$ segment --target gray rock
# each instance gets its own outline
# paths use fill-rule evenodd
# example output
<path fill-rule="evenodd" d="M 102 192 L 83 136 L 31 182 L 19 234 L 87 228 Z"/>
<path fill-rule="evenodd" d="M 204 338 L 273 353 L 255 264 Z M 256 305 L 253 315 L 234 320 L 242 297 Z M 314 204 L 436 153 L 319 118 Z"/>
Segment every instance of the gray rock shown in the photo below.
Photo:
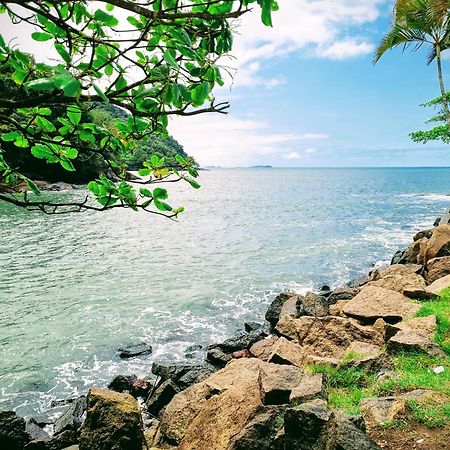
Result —
<path fill-rule="evenodd" d="M 152 347 L 150 344 L 142 343 L 141 343 L 136 345 L 118 349 L 118 354 L 120 358 L 129 358 L 152 353 Z"/>
<path fill-rule="evenodd" d="M 12 411 L 0 411 L 0 441 L 2 450 L 23 450 L 24 446 L 31 440 L 26 430 L 26 423 L 24 419 Z"/>
<path fill-rule="evenodd" d="M 152 384 L 147 381 L 143 379 L 139 379 L 136 375 L 117 375 L 111 382 L 108 386 L 108 388 L 117 392 L 125 392 L 129 393 L 136 398 L 141 397 L 146 398 L 152 388 Z"/>
<path fill-rule="evenodd" d="M 391 353 L 411 352 L 420 353 L 424 353 L 436 357 L 447 357 L 444 351 L 427 337 L 414 331 L 405 329 L 406 330 L 401 330 L 387 342 L 387 350 Z"/>
<path fill-rule="evenodd" d="M 265 315 L 265 319 L 270 323 L 272 327 L 275 327 L 279 319 L 283 305 L 286 301 L 294 295 L 293 293 L 283 292 L 278 295 L 271 304 L 268 309 Z"/>
<path fill-rule="evenodd" d="M 340 288 L 333 290 L 329 297 L 328 296 L 327 301 L 328 305 L 332 305 L 337 303 L 339 301 L 347 301 L 352 299 L 360 292 L 360 288 L 351 288 L 347 287 L 349 288 Z"/>
<path fill-rule="evenodd" d="M 168 379 L 158 386 L 156 390 L 149 397 L 146 402 L 146 408 L 147 412 L 155 417 L 157 417 L 159 413 L 172 399 L 180 390 L 179 388 L 172 380 Z"/>
<path fill-rule="evenodd" d="M 86 410 L 86 396 L 81 396 L 72 403 L 55 422 L 54 429 L 54 434 L 56 435 L 64 431 L 68 430 L 77 431 L 81 425 L 83 420 L 83 416 Z"/>
<path fill-rule="evenodd" d="M 326 297 L 309 292 L 302 296 L 298 296 L 297 305 L 297 317 L 304 316 L 322 317 L 328 315 L 328 302 Z"/>
<path fill-rule="evenodd" d="M 191 369 L 178 379 L 178 386 L 183 390 L 194 384 L 198 383 L 204 380 L 210 376 L 218 370 L 213 364 L 205 363 L 200 365 L 194 366 Z"/>

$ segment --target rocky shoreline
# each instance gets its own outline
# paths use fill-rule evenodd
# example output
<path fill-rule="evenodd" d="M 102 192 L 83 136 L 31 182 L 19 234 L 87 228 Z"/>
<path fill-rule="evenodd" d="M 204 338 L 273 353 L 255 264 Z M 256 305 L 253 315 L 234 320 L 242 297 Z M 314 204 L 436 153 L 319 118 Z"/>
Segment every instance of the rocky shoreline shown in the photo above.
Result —
<path fill-rule="evenodd" d="M 209 450 L 357 450 L 450 449 L 450 291 L 445 290 L 450 287 L 450 218 L 447 214 L 431 228 L 416 234 L 411 245 L 395 254 L 390 266 L 378 268 L 334 291 L 325 286 L 317 293 L 298 294 L 289 291 L 279 294 L 267 310 L 264 323 L 246 323 L 242 333 L 223 342 L 209 346 L 203 364 L 152 365 L 152 373 L 156 380 L 139 379 L 133 375 L 118 375 L 106 389 L 92 388 L 87 394 L 71 401 L 56 422 L 40 416 L 26 420 L 12 411 L 0 411 L 0 449 L 5 450 L 127 450 L 156 449 Z M 121 350 L 120 357 L 135 357 L 152 351 L 150 344 Z"/>

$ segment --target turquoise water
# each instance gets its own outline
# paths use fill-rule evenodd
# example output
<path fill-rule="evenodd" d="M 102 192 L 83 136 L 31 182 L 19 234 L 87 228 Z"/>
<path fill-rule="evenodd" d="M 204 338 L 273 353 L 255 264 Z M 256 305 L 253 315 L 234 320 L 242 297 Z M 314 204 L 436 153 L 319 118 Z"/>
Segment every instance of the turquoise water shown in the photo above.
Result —
<path fill-rule="evenodd" d="M 133 372 L 140 376 L 149 375 L 152 361 L 180 361 L 185 359 L 186 349 L 193 344 L 205 344 L 225 338 L 241 328 L 244 321 L 261 319 L 269 302 L 282 289 L 307 290 L 326 284 L 336 286 L 369 269 L 377 262 L 389 259 L 398 247 L 407 244 L 415 231 L 429 227 L 437 216 L 450 207 L 450 169 L 238 169 L 201 172 L 202 190 L 174 186 L 174 206 L 185 205 L 187 212 L 178 223 L 131 211 L 113 211 L 106 213 L 86 213 L 69 216 L 46 216 L 0 205 L 0 409 L 14 408 L 25 415 L 47 410 L 51 401 L 85 392 L 91 385 L 105 385 L 115 374 Z M 153 343 L 154 355 L 122 362 L 115 354 L 117 347 L 143 341 Z M 81 196 L 84 192 L 74 192 L 55 196 Z"/>

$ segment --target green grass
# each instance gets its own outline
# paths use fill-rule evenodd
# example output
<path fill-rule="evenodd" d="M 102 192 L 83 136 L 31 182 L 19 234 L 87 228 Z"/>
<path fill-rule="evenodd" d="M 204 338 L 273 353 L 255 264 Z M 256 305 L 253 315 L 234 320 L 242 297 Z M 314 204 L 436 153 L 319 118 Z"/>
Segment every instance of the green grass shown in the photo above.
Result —
<path fill-rule="evenodd" d="M 418 317 L 425 317 L 435 315 L 437 319 L 437 331 L 434 337 L 434 341 L 450 356 L 450 288 L 443 290 L 440 300 L 426 301 L 416 315 Z"/>
<path fill-rule="evenodd" d="M 415 401 L 412 400 L 407 402 L 407 405 L 411 412 L 411 417 L 416 421 L 430 428 L 442 427 L 446 425 L 450 420 L 450 404 L 442 405 L 434 403 L 427 403 Z"/>

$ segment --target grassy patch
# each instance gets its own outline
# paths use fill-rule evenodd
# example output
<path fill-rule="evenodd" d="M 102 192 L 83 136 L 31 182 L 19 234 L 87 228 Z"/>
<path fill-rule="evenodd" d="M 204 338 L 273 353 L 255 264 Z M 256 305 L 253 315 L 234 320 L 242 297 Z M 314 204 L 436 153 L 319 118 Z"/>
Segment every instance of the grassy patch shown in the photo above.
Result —
<path fill-rule="evenodd" d="M 430 428 L 442 427 L 446 425 L 450 420 L 450 404 L 442 405 L 437 404 L 432 402 L 428 403 L 420 402 L 411 400 L 406 403 L 411 412 L 411 417 L 416 421 Z"/>
<path fill-rule="evenodd" d="M 396 429 L 403 429 L 408 427 L 408 425 L 405 421 L 401 420 L 390 420 L 392 421 L 387 421 L 380 424 L 376 426 L 381 429 L 387 429 L 385 430 Z"/>
<path fill-rule="evenodd" d="M 434 341 L 450 356 L 450 288 L 443 291 L 439 300 L 430 301 L 426 301 L 418 312 L 416 317 L 426 317 L 431 315 L 435 315 L 437 319 L 437 331 L 434 337 Z"/>

